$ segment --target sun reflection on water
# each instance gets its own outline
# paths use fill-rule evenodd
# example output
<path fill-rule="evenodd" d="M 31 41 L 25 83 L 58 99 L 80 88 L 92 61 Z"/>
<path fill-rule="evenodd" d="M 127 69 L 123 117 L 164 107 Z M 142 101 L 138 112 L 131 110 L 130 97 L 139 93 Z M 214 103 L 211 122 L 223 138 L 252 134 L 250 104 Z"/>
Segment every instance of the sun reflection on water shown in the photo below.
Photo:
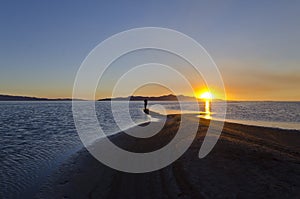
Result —
<path fill-rule="evenodd" d="M 211 119 L 212 118 L 211 115 L 211 101 L 208 99 L 206 99 L 205 102 L 205 107 L 204 118 L 207 119 Z"/>

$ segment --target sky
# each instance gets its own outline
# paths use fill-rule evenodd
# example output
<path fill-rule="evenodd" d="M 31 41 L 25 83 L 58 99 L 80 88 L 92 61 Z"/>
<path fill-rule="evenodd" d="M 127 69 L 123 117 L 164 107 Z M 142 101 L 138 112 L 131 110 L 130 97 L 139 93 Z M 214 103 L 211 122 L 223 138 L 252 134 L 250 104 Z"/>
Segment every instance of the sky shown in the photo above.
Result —
<path fill-rule="evenodd" d="M 177 30 L 193 38 L 206 49 L 220 70 L 225 86 L 227 98 L 233 100 L 277 100 L 300 101 L 300 11 L 300 1 L 177 1 L 63 1 L 15 1 L 1 0 L 0 5 L 0 22 L 1 26 L 0 37 L 0 94 L 22 95 L 55 98 L 60 97 L 71 97 L 75 77 L 78 69 L 85 58 L 99 43 L 111 36 L 125 30 L 141 27 L 162 27 Z M 111 86 L 104 83 L 95 95 L 100 98 L 109 97 L 109 92 L 104 91 Z M 167 89 L 154 89 L 149 87 L 148 95 L 166 94 Z M 122 62 L 114 70 L 122 70 Z M 199 79 L 199 90 L 203 81 Z M 144 91 L 136 93 L 148 94 L 142 89 Z"/>

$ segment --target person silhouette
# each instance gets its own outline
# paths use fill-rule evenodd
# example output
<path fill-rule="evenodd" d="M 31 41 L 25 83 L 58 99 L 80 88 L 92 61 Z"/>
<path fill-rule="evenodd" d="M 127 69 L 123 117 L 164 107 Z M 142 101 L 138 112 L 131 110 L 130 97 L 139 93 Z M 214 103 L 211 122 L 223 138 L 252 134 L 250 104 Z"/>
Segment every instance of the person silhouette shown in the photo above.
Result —
<path fill-rule="evenodd" d="M 144 99 L 144 109 L 147 109 L 148 100 L 146 99 Z"/>
<path fill-rule="evenodd" d="M 144 99 L 144 113 L 149 114 L 149 109 L 147 109 L 148 100 L 146 99 Z"/>

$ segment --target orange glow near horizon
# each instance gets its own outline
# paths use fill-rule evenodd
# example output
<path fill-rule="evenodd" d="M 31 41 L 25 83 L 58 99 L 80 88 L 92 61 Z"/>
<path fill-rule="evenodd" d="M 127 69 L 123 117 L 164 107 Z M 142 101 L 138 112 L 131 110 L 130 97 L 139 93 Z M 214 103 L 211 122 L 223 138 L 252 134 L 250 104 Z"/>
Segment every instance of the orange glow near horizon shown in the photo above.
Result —
<path fill-rule="evenodd" d="M 209 100 L 215 99 L 216 95 L 216 93 L 215 92 L 211 92 L 211 90 L 206 88 L 204 89 L 202 89 L 195 92 L 194 95 L 197 99 L 206 100 L 204 101 Z"/>
<path fill-rule="evenodd" d="M 210 92 L 204 92 L 200 94 L 199 97 L 200 99 L 209 100 L 213 99 L 214 97 L 212 93 Z"/>
<path fill-rule="evenodd" d="M 198 98 L 196 99 L 204 100 L 208 99 L 212 101 L 213 100 L 226 100 L 230 99 L 227 97 L 231 97 L 233 96 L 231 95 L 228 96 L 227 91 L 226 89 L 226 91 L 222 89 L 214 87 L 199 87 L 195 89 L 194 90 L 194 97 Z"/>

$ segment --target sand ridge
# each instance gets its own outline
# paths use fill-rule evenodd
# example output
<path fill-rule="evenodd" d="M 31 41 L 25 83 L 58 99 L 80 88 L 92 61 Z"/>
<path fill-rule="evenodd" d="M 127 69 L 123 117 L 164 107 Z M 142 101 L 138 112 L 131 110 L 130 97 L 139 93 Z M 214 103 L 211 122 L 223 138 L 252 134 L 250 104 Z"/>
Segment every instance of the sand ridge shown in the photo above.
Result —
<path fill-rule="evenodd" d="M 158 171 L 140 174 L 134 174 L 117 171 L 100 163 L 95 159 L 84 149 L 71 157 L 44 185 L 36 197 L 41 198 L 138 198 L 246 198 L 299 198 L 300 194 L 300 132 L 296 131 L 252 126 L 229 123 L 225 123 L 223 131 L 218 142 L 209 155 L 202 159 L 198 159 L 198 154 L 209 124 L 209 120 L 201 119 L 191 116 L 190 122 L 199 122 L 198 133 L 193 143 L 183 156 L 170 165 Z M 111 139 L 114 143 L 131 151 L 146 151 L 153 150 L 162 146 L 173 138 L 180 123 L 180 115 L 169 115 L 166 124 L 160 133 L 148 139 L 139 139 L 120 133 Z"/>

